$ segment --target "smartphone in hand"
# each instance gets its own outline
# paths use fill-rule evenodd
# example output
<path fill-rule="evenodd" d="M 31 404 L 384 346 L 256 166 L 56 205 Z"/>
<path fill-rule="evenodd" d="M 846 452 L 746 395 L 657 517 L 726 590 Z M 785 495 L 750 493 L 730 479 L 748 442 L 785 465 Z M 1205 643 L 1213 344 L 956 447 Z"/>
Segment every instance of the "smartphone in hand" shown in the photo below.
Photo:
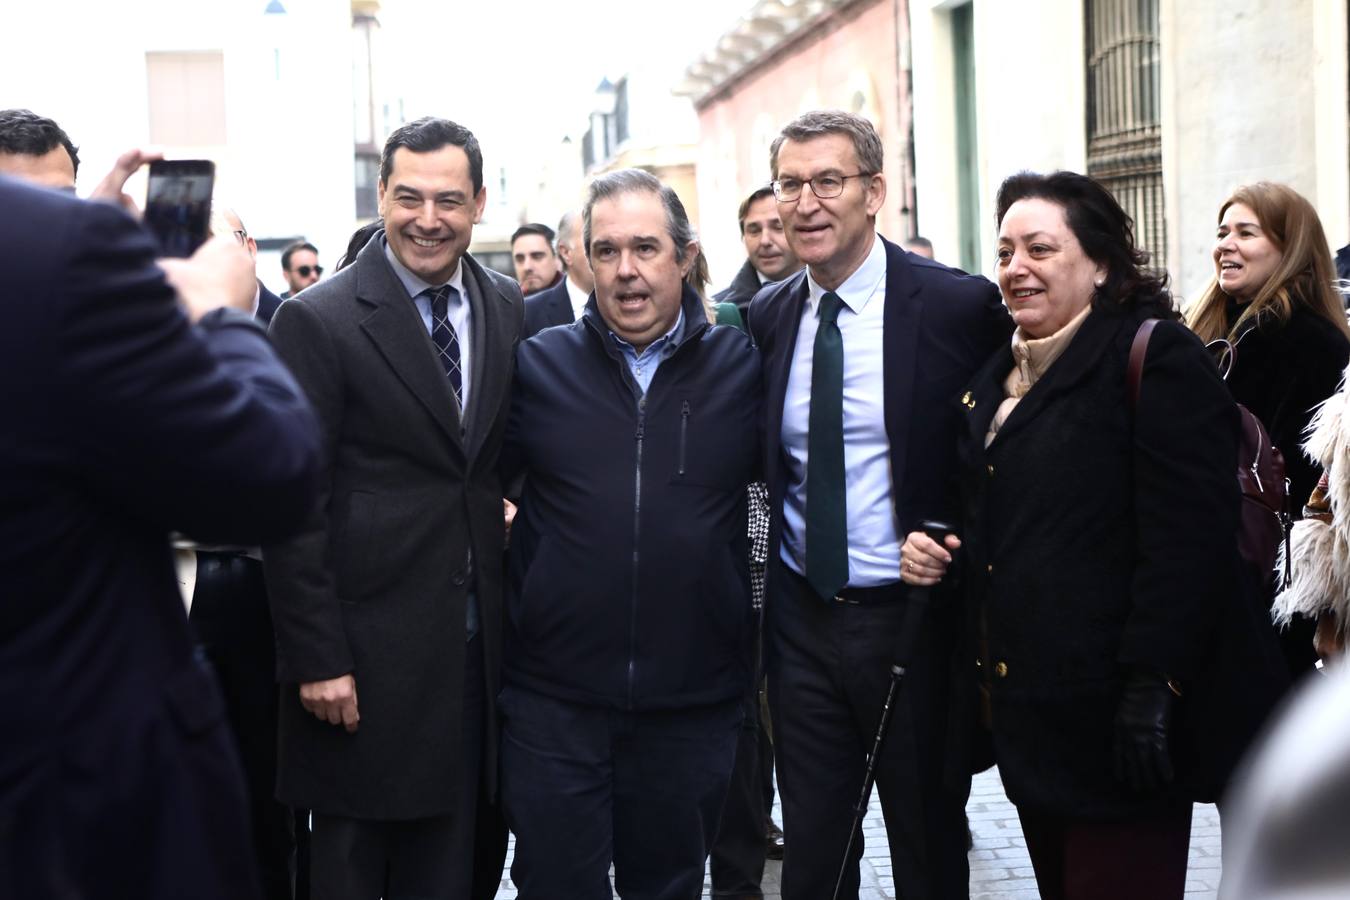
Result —
<path fill-rule="evenodd" d="M 208 239 L 214 176 L 214 163 L 207 160 L 157 160 L 150 164 L 144 221 L 158 239 L 164 256 L 188 257 Z"/>

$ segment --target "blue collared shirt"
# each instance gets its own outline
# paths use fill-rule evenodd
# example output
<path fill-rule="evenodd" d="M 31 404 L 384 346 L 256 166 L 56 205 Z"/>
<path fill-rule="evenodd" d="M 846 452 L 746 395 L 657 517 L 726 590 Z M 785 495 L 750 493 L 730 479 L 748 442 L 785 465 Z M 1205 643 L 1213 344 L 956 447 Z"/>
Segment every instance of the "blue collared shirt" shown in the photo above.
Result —
<path fill-rule="evenodd" d="M 874 234 L 872 248 L 862 264 L 834 292 L 844 301 L 837 320 L 843 343 L 843 418 L 849 569 L 849 586 L 866 587 L 895 583 L 900 577 L 900 539 L 894 515 L 894 486 L 890 463 L 890 444 L 885 428 L 883 332 L 887 269 L 884 243 Z M 807 447 L 813 355 L 820 301 L 825 291 L 807 271 L 808 294 L 794 350 L 784 402 L 781 439 L 787 459 L 788 482 L 785 499 L 781 557 L 790 568 L 804 575 Z"/>
<path fill-rule="evenodd" d="M 464 418 L 462 411 L 468 409 L 472 372 L 472 313 L 463 279 L 463 262 L 462 257 L 449 280 L 445 283 L 456 289 L 456 294 L 452 295 L 447 305 L 447 319 L 455 329 L 460 351 L 461 375 L 461 425 Z M 430 298 L 422 292 L 439 287 L 426 282 L 401 263 L 388 245 L 387 239 L 382 233 L 381 238 L 385 255 L 394 272 L 414 303 L 429 334 L 433 332 L 433 324 Z"/>
<path fill-rule="evenodd" d="M 609 333 L 611 339 L 620 350 L 644 397 L 658 367 L 674 350 L 676 346 L 673 337 L 684 321 L 683 310 L 681 309 L 674 326 L 661 337 L 651 343 L 639 355 L 634 346 L 615 335 L 611 329 Z"/>

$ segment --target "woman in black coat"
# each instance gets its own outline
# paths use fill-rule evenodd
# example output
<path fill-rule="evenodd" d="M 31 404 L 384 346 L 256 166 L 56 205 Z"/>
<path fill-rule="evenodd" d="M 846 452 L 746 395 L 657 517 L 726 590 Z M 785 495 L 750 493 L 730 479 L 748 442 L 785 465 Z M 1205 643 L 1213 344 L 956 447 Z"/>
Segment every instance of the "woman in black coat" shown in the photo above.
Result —
<path fill-rule="evenodd" d="M 1046 176 L 1024 173 L 1005 180 L 998 195 L 997 280 L 1018 327 L 1012 343 L 984 366 L 961 401 L 967 423 L 960 447 L 966 505 L 963 575 L 971 598 L 970 633 L 980 712 L 1009 797 L 1017 806 L 1043 898 L 1181 898 L 1184 891 L 1193 784 L 1200 772 L 1175 722 L 1194 691 L 1203 696 L 1222 601 L 1233 594 L 1237 564 L 1237 413 L 1210 357 L 1174 314 L 1164 283 L 1142 269 L 1146 256 L 1134 247 L 1130 220 L 1107 191 L 1083 175 L 1061 172 Z M 905 582 L 935 584 L 951 559 L 949 551 L 916 532 L 901 548 Z M 1135 333 L 1146 318 L 1161 318 L 1148 346 L 1136 410 L 1127 402 L 1127 365 Z"/>
<path fill-rule="evenodd" d="M 1284 184 L 1264 182 L 1239 187 L 1220 207 L 1214 250 L 1215 278 L 1187 314 L 1188 323 L 1204 342 L 1225 340 L 1234 348 L 1227 383 L 1234 398 L 1258 417 L 1283 455 L 1290 484 L 1290 510 L 1296 519 L 1318 481 L 1321 469 L 1300 449 L 1316 407 L 1336 392 L 1350 355 L 1350 333 L 1341 299 L 1333 284 L 1336 274 L 1329 247 L 1316 211 L 1306 199 Z M 1291 676 L 1298 676 L 1310 670 L 1317 658 L 1312 641 L 1315 623 L 1297 616 L 1280 638 Z M 1265 599 L 1268 607 L 1274 595 L 1273 582 Z"/>

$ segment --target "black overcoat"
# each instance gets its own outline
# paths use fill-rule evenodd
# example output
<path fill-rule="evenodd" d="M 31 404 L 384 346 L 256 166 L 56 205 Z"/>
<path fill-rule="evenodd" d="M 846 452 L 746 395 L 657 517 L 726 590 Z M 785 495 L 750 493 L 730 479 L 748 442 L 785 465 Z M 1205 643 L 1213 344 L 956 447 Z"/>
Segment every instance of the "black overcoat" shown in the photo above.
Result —
<path fill-rule="evenodd" d="M 1061 356 L 1020 402 L 987 449 L 984 436 L 1003 395 L 1002 383 L 1014 364 L 1007 346 L 982 369 L 961 401 L 966 421 L 959 449 L 966 509 L 967 583 L 970 593 L 970 673 L 991 690 L 993 749 L 1010 799 L 1020 806 L 1067 818 L 1117 820 L 1147 812 L 1167 798 L 1133 795 L 1112 776 L 1113 723 L 1125 670 L 1142 666 L 1178 680 L 1184 693 L 1173 738 L 1181 795 L 1210 780 L 1212 765 L 1189 740 L 1197 727 L 1226 734 L 1242 717 L 1239 679 L 1219 674 L 1220 620 L 1250 615 L 1255 599 L 1238 594 L 1235 532 L 1239 505 L 1235 474 L 1238 420 L 1234 405 L 1201 343 L 1178 322 L 1160 322 L 1149 345 L 1137 411 L 1132 415 L 1126 401 L 1126 369 L 1131 342 L 1146 312 L 1092 311 Z"/>
<path fill-rule="evenodd" d="M 1289 509 L 1296 521 L 1321 475 L 1321 467 L 1301 449 L 1315 409 L 1337 389 L 1350 355 L 1350 342 L 1336 326 L 1302 306 L 1295 307 L 1287 323 L 1272 319 L 1248 324 L 1236 339 L 1234 359 L 1226 380 L 1233 397 L 1261 420 L 1284 459 L 1289 485 Z M 1311 670 L 1317 659 L 1312 640 L 1316 623 L 1300 616 L 1278 633 L 1290 675 L 1296 677 Z M 1242 308 L 1230 298 L 1227 309 L 1230 323 L 1237 319 Z M 1274 585 L 1262 597 L 1267 607 L 1274 601 Z"/>
<path fill-rule="evenodd" d="M 500 671 L 504 526 L 497 459 L 506 423 L 514 350 L 521 331 L 523 301 L 515 283 L 463 256 L 463 278 L 472 308 L 472 380 L 464 423 L 421 316 L 384 256 L 383 241 L 371 240 L 352 265 L 281 304 L 270 327 L 271 338 L 312 401 L 323 427 L 327 465 L 319 501 L 304 531 L 291 541 L 264 547 L 264 567 L 276 631 L 281 698 L 278 793 L 283 802 L 331 815 L 380 820 L 420 818 L 450 813 L 461 788 L 459 753 L 462 729 L 484 727 L 461 719 L 467 598 L 476 589 L 490 722 Z M 340 677 L 354 672 L 361 723 L 354 734 L 314 718 L 299 702 L 296 684 Z M 485 761 L 496 760 L 495 730 L 487 729 L 483 747 Z"/>
<path fill-rule="evenodd" d="M 1300 449 L 1315 409 L 1337 390 L 1350 356 L 1350 340 L 1330 322 L 1302 307 L 1295 309 L 1287 322 L 1270 321 L 1245 329 L 1235 342 L 1235 359 L 1226 381 L 1234 398 L 1259 418 L 1284 457 L 1291 484 L 1291 512 L 1297 517 L 1320 477 L 1320 467 Z"/>

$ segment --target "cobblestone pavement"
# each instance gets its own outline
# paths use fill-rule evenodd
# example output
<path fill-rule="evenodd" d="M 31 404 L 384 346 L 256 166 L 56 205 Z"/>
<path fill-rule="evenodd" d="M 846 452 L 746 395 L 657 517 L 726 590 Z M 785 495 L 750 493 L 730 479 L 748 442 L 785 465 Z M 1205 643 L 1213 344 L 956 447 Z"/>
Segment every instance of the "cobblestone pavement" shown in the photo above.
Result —
<path fill-rule="evenodd" d="M 1039 896 L 1015 809 L 1007 799 L 996 769 L 975 777 L 967 810 L 974 839 L 974 849 L 969 853 L 971 876 L 971 900 L 1038 900 Z M 1220 876 L 1220 829 L 1217 811 L 1212 805 L 1197 805 L 1194 812 L 1186 896 L 1187 900 L 1215 900 Z M 879 803 L 873 803 L 864 822 L 865 850 L 862 869 L 860 900 L 893 900 L 896 896 L 891 872 L 888 847 Z M 765 900 L 781 900 L 779 879 L 781 863 L 769 861 L 762 884 Z M 514 900 L 516 892 L 509 879 L 510 856 L 498 900 Z M 781 822 L 780 811 L 776 810 L 775 820 Z"/>
<path fill-rule="evenodd" d="M 996 769 L 975 776 L 967 809 L 975 846 L 969 855 L 971 878 L 971 900 L 1038 900 L 1039 896 L 1015 809 L 1007 799 Z M 1197 805 L 1194 809 L 1186 895 L 1187 900 L 1216 900 L 1221 870 L 1219 816 L 1213 805 Z M 879 803 L 873 802 L 865 819 L 863 833 L 866 844 L 862 864 L 860 900 L 892 900 L 896 897 L 890 865 L 889 851 Z M 780 862 L 768 861 L 762 884 L 765 900 L 780 900 Z M 196 561 L 191 553 L 179 553 L 179 579 L 186 599 L 191 597 Z M 515 900 L 517 894 L 509 879 L 510 852 L 497 900 Z M 775 808 L 775 820 L 781 824 L 781 808 Z M 705 899 L 709 884 L 705 881 Z"/>

